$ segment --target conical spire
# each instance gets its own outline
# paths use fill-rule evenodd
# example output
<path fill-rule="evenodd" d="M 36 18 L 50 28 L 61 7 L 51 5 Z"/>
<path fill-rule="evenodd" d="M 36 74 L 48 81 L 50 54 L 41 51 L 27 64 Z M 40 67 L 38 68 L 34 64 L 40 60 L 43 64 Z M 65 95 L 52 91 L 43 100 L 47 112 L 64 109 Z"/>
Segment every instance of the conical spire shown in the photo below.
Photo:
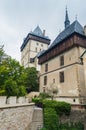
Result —
<path fill-rule="evenodd" d="M 65 23 L 65 28 L 67 28 L 70 24 L 69 18 L 68 17 L 68 13 L 67 8 L 66 6 L 66 11 L 65 20 L 64 25 Z"/>

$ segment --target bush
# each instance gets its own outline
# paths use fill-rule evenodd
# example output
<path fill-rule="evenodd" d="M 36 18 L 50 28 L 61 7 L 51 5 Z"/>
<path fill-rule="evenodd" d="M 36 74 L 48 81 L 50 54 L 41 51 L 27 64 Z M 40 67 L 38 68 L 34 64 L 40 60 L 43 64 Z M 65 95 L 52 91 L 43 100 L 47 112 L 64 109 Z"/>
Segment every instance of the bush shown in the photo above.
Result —
<path fill-rule="evenodd" d="M 60 124 L 60 130 L 84 130 L 84 126 L 81 122 L 75 123 L 71 122 L 70 125 L 68 123 Z"/>
<path fill-rule="evenodd" d="M 57 102 L 56 106 L 55 104 L 55 109 L 58 115 L 59 113 L 60 116 L 64 114 L 66 115 L 69 115 L 71 110 L 71 105 L 69 103 L 63 102 Z"/>
<path fill-rule="evenodd" d="M 46 108 L 54 108 L 57 114 L 61 116 L 61 115 L 66 114 L 64 115 L 69 115 L 71 110 L 71 105 L 69 103 L 63 102 L 59 102 L 52 100 L 43 100 L 43 106 Z"/>
<path fill-rule="evenodd" d="M 61 115 L 66 114 L 64 115 L 69 115 L 71 110 L 71 105 L 68 103 L 64 102 L 60 102 L 53 100 L 43 100 L 39 98 L 33 98 L 33 100 L 31 101 L 35 102 L 35 104 L 39 107 L 50 108 L 54 108 L 57 114 L 61 116 Z"/>
<path fill-rule="evenodd" d="M 39 98 L 44 99 L 51 97 L 46 93 L 40 93 Z"/>
<path fill-rule="evenodd" d="M 42 99 L 38 98 L 33 98 L 32 100 L 35 104 L 37 106 L 42 108 L 43 107 L 43 103 Z"/>
<path fill-rule="evenodd" d="M 41 128 L 43 129 L 39 129 L 42 130 L 49 130 L 45 128 Z"/>
<path fill-rule="evenodd" d="M 44 108 L 44 124 L 45 128 L 47 128 L 49 130 L 57 130 L 58 126 L 58 117 L 55 110 L 52 108 Z"/>

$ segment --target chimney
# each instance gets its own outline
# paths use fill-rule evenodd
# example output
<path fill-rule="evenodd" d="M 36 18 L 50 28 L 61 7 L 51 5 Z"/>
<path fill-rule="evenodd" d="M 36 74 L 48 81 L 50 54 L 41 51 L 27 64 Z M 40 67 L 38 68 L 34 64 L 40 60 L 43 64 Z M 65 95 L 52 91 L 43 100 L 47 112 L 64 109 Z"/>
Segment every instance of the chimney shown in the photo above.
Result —
<path fill-rule="evenodd" d="M 43 36 L 45 36 L 45 30 L 43 30 Z"/>
<path fill-rule="evenodd" d="M 84 33 L 86 37 L 86 24 L 84 27 Z"/>

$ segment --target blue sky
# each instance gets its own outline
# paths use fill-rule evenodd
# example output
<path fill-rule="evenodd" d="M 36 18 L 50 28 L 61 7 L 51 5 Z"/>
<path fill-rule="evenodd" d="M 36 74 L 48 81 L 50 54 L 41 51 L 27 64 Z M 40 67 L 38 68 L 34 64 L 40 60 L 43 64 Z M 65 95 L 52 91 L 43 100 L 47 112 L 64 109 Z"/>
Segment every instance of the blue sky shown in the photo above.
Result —
<path fill-rule="evenodd" d="M 86 4 L 85 0 L 0 0 L 0 44 L 4 44 L 4 49 L 6 53 L 19 61 L 20 61 L 21 55 L 20 51 L 20 47 L 23 41 L 23 40 L 26 36 L 31 30 L 33 31 L 36 26 L 39 25 L 42 30 L 45 29 L 46 31 L 46 35 L 48 35 L 52 41 L 53 41 L 58 34 L 58 33 L 64 29 L 65 11 L 66 5 L 67 5 L 69 17 L 71 24 L 75 19 L 76 14 L 78 20 L 81 24 L 83 27 L 86 23 Z"/>

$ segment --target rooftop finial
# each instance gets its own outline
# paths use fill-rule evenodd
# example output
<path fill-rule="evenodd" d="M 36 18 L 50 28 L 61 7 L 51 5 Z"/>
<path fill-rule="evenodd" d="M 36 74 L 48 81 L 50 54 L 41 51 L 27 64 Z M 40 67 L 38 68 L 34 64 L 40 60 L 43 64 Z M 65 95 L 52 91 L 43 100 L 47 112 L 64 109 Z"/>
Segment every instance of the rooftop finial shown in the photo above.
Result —
<path fill-rule="evenodd" d="M 75 15 L 75 20 L 77 20 L 77 15 Z"/>
<path fill-rule="evenodd" d="M 65 28 L 67 28 L 70 24 L 69 17 L 68 16 L 67 5 L 66 7 L 66 11 L 65 20 L 64 24 L 65 22 Z"/>

